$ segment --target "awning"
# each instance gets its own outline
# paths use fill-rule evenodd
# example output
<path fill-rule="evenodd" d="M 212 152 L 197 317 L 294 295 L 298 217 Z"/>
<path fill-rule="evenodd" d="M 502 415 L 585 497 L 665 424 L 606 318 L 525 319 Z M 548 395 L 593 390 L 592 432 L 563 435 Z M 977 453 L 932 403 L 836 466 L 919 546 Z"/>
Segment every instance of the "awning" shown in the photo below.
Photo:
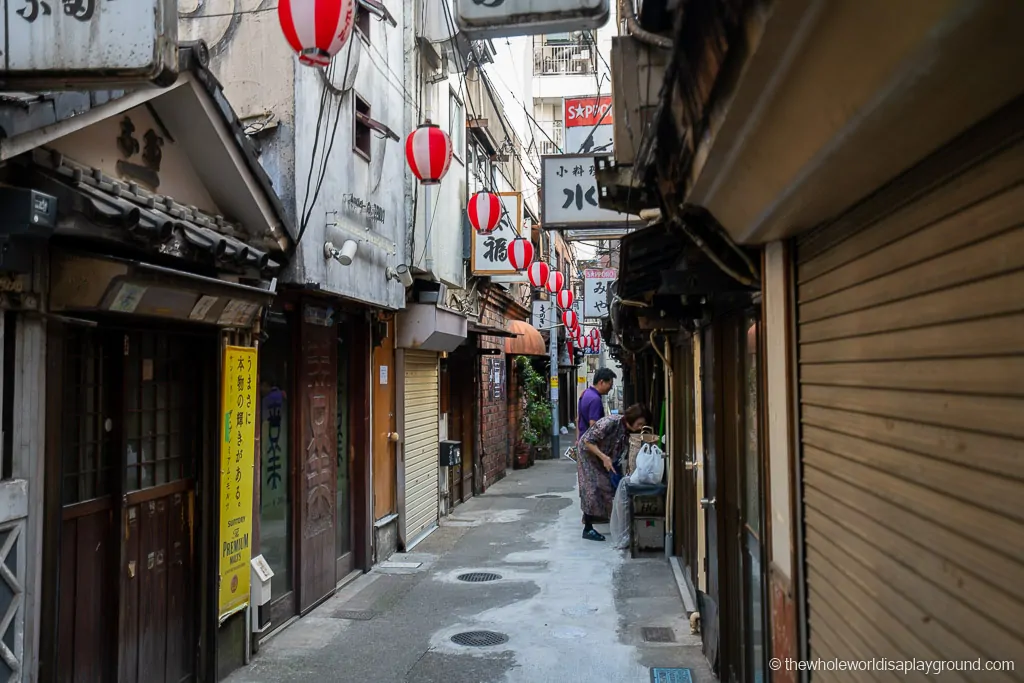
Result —
<path fill-rule="evenodd" d="M 260 307 L 272 302 L 275 292 L 180 271 L 142 262 L 56 251 L 51 258 L 50 310 L 54 312 L 80 312 L 87 313 L 110 312 L 205 323 L 226 327 L 247 328 L 251 326 Z"/>
<path fill-rule="evenodd" d="M 540 333 L 537 329 L 527 322 L 514 320 L 509 323 L 509 332 L 516 333 L 516 337 L 507 339 L 505 343 L 506 354 L 511 355 L 544 356 L 548 355 L 548 350 Z"/>
<path fill-rule="evenodd" d="M 467 339 L 467 318 L 432 304 L 415 303 L 398 313 L 397 337 L 396 343 L 399 348 L 452 352 Z"/>
<path fill-rule="evenodd" d="M 496 327 L 474 322 L 468 323 L 468 332 L 479 335 L 512 338 L 518 336 L 515 332 Z"/>

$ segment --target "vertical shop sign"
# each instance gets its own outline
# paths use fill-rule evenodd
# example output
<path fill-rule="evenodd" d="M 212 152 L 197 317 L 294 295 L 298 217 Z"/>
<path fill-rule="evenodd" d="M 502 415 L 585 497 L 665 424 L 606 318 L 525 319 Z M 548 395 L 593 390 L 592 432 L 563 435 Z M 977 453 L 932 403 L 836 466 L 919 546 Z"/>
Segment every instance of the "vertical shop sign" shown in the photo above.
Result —
<path fill-rule="evenodd" d="M 223 419 L 220 446 L 220 507 L 218 613 L 221 621 L 248 605 L 249 595 L 252 523 L 255 428 L 256 424 L 257 352 L 255 348 L 229 346 L 225 347 L 221 403 Z"/>

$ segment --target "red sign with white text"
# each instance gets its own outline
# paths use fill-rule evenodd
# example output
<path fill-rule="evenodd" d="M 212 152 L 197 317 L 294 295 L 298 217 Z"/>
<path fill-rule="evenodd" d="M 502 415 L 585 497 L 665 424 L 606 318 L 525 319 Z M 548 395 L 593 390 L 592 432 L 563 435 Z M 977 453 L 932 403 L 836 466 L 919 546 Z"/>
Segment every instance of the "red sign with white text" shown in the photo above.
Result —
<path fill-rule="evenodd" d="M 599 122 L 603 125 L 609 125 L 613 123 L 612 114 L 612 99 L 610 95 L 600 97 L 574 98 L 565 98 L 564 103 L 565 108 L 564 115 L 564 122 L 566 127 L 595 126 Z"/>

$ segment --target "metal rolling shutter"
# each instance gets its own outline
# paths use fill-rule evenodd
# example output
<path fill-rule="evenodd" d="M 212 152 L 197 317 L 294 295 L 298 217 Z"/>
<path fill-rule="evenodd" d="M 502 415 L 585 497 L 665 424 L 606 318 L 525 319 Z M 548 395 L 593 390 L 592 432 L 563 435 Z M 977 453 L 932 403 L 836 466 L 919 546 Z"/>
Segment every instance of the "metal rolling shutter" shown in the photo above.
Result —
<path fill-rule="evenodd" d="M 404 447 L 405 461 L 405 536 L 407 543 L 438 520 L 438 501 L 439 381 L 437 352 L 410 351 L 405 352 L 405 392 L 404 397 L 405 431 Z"/>
<path fill-rule="evenodd" d="M 810 234 L 797 245 L 799 377 L 809 629 L 812 657 L 851 659 L 1019 660 L 1024 645 L 1024 417 L 1024 143 L 975 130 L 972 146 L 961 140 L 880 191 L 833 224 Z M 836 680 L 848 674 L 817 672 L 815 680 Z M 988 674 L 984 680 L 1011 680 L 1020 673 Z M 857 680 L 881 679 L 890 673 L 856 673 Z"/>

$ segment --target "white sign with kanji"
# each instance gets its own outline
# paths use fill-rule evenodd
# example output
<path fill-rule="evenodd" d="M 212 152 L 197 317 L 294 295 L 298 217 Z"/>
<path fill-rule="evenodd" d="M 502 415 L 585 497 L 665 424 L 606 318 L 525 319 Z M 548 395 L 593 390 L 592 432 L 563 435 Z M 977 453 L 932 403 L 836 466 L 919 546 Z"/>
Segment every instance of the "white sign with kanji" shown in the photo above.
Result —
<path fill-rule="evenodd" d="M 586 269 L 584 273 L 584 312 L 586 318 L 603 318 L 609 315 L 609 300 L 608 291 L 610 286 L 617 278 L 617 269 Z"/>
<path fill-rule="evenodd" d="M 516 271 L 508 261 L 508 247 L 511 241 L 520 235 L 520 230 L 516 226 L 522 226 L 522 193 L 497 192 L 502 204 L 502 216 L 495 230 L 490 235 L 481 235 L 472 229 L 472 256 L 471 267 L 474 275 L 517 275 Z"/>
<path fill-rule="evenodd" d="M 597 181 L 594 155 L 556 155 L 542 157 L 542 223 L 546 229 L 572 227 L 622 225 L 630 221 L 639 223 L 639 217 L 601 208 L 599 204 L 599 190 Z"/>
<path fill-rule="evenodd" d="M 552 314 L 552 309 L 554 306 L 554 302 L 550 301 L 535 300 L 533 304 L 532 318 L 531 322 L 532 326 L 539 330 L 546 330 L 553 326 L 554 322 Z"/>

